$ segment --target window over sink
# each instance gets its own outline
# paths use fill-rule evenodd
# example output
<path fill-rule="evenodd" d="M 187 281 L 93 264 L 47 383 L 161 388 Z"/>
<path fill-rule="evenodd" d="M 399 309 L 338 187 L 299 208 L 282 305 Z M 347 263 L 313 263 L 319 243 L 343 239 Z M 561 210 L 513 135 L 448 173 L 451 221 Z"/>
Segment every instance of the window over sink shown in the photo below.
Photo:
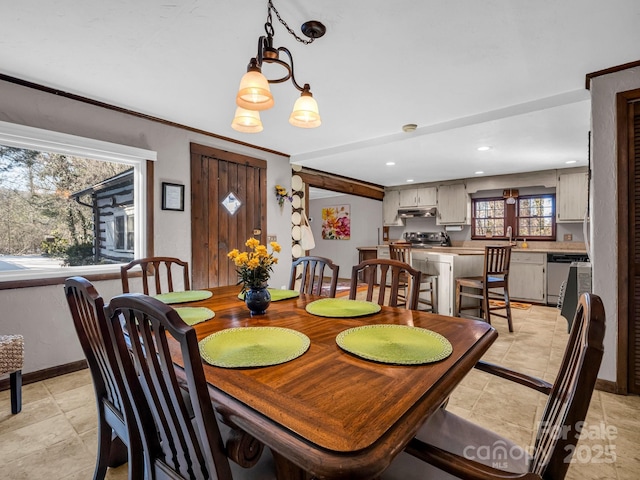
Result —
<path fill-rule="evenodd" d="M 508 239 L 509 226 L 512 230 L 512 239 L 519 238 L 546 240 L 555 240 L 556 236 L 555 211 L 555 194 L 543 194 L 541 195 L 527 195 L 516 198 L 514 203 L 508 203 L 506 199 L 501 197 L 481 198 L 473 198 L 472 203 L 472 239 L 484 239 L 491 238 Z"/>

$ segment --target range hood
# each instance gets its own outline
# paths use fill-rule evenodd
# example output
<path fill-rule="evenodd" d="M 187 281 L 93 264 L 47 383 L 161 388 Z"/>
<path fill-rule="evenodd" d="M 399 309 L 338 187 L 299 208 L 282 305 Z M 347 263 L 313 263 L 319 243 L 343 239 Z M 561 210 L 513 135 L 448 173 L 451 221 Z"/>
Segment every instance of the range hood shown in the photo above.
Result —
<path fill-rule="evenodd" d="M 400 218 L 425 217 L 435 217 L 436 213 L 436 208 L 434 207 L 425 208 L 415 207 L 409 207 L 407 208 L 399 208 L 398 213 Z"/>

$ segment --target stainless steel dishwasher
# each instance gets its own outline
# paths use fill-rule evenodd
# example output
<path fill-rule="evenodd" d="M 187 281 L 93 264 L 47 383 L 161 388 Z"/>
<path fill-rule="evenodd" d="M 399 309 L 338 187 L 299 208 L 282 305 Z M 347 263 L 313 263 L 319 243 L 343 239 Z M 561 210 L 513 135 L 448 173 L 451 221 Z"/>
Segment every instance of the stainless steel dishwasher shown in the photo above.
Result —
<path fill-rule="evenodd" d="M 557 306 L 562 283 L 566 281 L 568 277 L 570 266 L 572 262 L 589 262 L 587 254 L 557 253 L 547 253 L 547 304 Z"/>

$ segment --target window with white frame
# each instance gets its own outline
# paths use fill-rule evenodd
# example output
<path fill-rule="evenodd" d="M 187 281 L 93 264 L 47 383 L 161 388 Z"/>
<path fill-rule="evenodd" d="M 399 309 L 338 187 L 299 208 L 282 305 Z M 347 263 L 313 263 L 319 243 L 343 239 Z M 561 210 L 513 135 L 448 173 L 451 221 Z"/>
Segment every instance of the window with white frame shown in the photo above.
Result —
<path fill-rule="evenodd" d="M 0 282 L 119 271 L 119 265 L 146 254 L 145 224 L 147 215 L 146 194 L 146 161 L 156 159 L 156 153 L 147 150 L 8 123 L 0 121 L 0 200 L 4 207 L 0 211 Z"/>
<path fill-rule="evenodd" d="M 113 219 L 114 223 L 114 241 L 116 250 L 133 252 L 135 244 L 135 224 L 134 207 L 128 207 L 130 208 L 123 209 L 121 213 L 115 215 Z"/>

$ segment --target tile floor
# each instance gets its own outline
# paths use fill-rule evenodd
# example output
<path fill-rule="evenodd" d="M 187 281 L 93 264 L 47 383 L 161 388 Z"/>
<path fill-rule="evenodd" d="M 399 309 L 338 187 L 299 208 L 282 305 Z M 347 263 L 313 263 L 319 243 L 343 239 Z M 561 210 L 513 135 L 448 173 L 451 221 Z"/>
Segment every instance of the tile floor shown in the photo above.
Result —
<path fill-rule="evenodd" d="M 92 479 L 96 447 L 96 416 L 90 374 L 85 370 L 25 386 L 23 392 L 23 411 L 17 415 L 10 415 L 9 391 L 0 392 L 0 477 L 13 480 L 22 479 L 73 480 Z M 567 479 L 602 479 L 635 480 L 640 477 L 640 454 L 637 447 L 640 443 L 640 397 L 624 397 L 596 391 L 592 399 L 587 421 L 587 430 L 590 438 L 578 444 Z M 532 445 L 535 425 L 544 405 L 544 396 L 523 387 L 509 383 L 479 371 L 473 371 L 463 381 L 451 399 L 448 408 L 457 413 L 504 435 L 524 446 Z M 510 334 L 500 320 L 494 323 L 501 335 L 486 355 L 486 360 L 539 376 L 549 381 L 554 379 L 567 338 L 566 322 L 553 308 L 533 306 L 527 310 L 514 310 L 515 333 Z M 107 479 L 127 479 L 126 466 L 108 470 Z M 615 461 L 610 460 L 615 453 Z"/>

